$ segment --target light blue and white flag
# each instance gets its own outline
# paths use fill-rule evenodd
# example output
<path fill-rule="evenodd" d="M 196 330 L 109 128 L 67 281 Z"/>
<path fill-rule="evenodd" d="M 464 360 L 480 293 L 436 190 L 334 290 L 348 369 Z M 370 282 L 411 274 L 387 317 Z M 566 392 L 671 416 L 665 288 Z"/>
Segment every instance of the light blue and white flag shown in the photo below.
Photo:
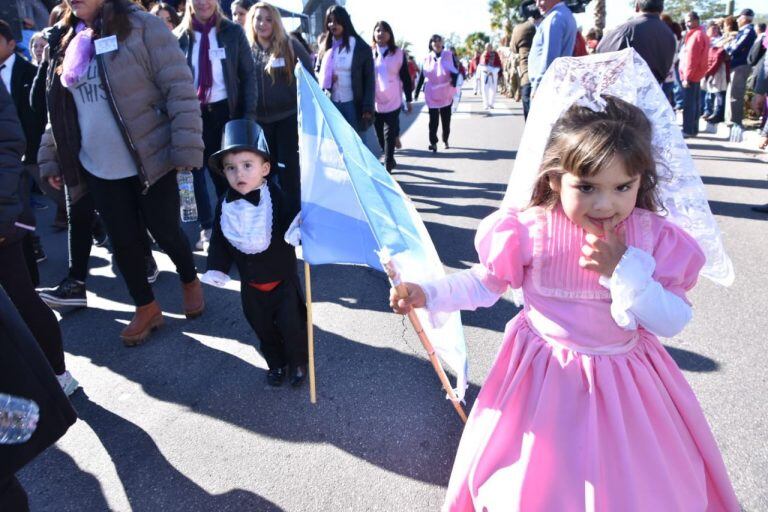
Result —
<path fill-rule="evenodd" d="M 361 264 L 384 271 L 379 255 L 385 255 L 391 260 L 403 281 L 425 282 L 444 276 L 444 270 L 430 237 L 416 209 L 397 183 L 368 149 L 357 134 L 302 66 L 296 66 L 298 96 L 300 161 L 301 167 L 301 233 L 303 258 L 310 264 Z M 467 384 L 467 354 L 459 313 L 432 315 L 422 309 L 416 309 L 417 314 L 438 355 L 457 375 L 456 395 L 462 401 Z"/>

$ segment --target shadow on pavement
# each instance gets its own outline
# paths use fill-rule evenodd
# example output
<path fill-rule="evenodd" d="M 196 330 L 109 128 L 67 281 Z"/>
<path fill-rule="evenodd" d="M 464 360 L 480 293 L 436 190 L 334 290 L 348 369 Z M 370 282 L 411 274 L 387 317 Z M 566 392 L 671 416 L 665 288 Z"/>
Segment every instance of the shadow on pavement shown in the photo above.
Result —
<path fill-rule="evenodd" d="M 702 176 L 702 179 L 705 184 L 709 185 L 732 186 L 737 187 L 752 188 L 768 190 L 768 180 L 764 179 L 759 179 L 757 180 L 753 179 L 731 178 L 707 176 Z"/>
<path fill-rule="evenodd" d="M 758 220 L 766 220 L 766 214 L 757 212 L 752 210 L 752 206 L 761 206 L 766 203 L 753 204 L 734 203 L 728 202 L 710 200 L 709 203 L 713 214 L 731 217 Z M 768 200 L 768 197 L 764 199 Z"/>
<path fill-rule="evenodd" d="M 664 347 L 680 368 L 680 369 L 693 372 L 714 372 L 719 370 L 720 366 L 718 362 L 708 357 L 683 349 L 673 347 L 665 344 Z"/>
<path fill-rule="evenodd" d="M 91 401 L 85 393 L 79 392 L 71 398 L 80 419 L 89 425 L 95 432 L 114 465 L 131 507 L 134 512 L 165 510 L 241 510 L 280 511 L 280 507 L 253 493 L 239 488 L 220 495 L 210 494 L 171 465 L 148 434 L 138 426 Z M 30 494 L 33 510 L 47 510 L 47 504 L 54 510 L 108 510 L 107 504 L 98 482 L 75 466 L 70 457 L 57 449 L 40 457 L 42 463 L 55 470 L 60 475 L 66 470 L 65 489 L 54 490 L 58 479 L 43 485 L 36 481 L 35 489 L 45 489 L 44 493 Z M 51 492 L 53 500 L 44 500 L 44 494 Z"/>

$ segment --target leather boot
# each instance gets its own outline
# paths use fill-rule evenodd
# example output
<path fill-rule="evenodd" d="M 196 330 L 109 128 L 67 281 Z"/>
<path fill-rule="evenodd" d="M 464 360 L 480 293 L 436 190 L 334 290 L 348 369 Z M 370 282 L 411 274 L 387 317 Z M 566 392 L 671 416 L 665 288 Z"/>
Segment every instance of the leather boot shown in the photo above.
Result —
<path fill-rule="evenodd" d="M 164 322 L 161 309 L 157 301 L 154 301 L 144 306 L 137 307 L 133 318 L 129 324 L 125 327 L 121 333 L 124 345 L 129 347 L 139 345 L 143 343 L 153 330 L 161 326 Z"/>
<path fill-rule="evenodd" d="M 204 310 L 205 306 L 201 282 L 196 278 L 195 280 L 189 283 L 182 283 L 183 301 L 183 308 L 187 319 L 192 319 L 201 316 Z"/>

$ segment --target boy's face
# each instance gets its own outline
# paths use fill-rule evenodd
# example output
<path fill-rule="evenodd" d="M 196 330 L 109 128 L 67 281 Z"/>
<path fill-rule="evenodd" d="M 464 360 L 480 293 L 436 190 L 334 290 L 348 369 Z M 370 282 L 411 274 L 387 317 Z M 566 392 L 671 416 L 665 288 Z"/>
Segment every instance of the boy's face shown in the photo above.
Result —
<path fill-rule="evenodd" d="M 261 155 L 257 153 L 249 151 L 241 151 L 227 154 L 223 159 L 223 170 L 230 187 L 244 195 L 260 187 L 264 182 L 266 177 L 270 171 L 270 163 Z"/>
<path fill-rule="evenodd" d="M 2 36 L 0 36 L 0 63 L 5 62 L 13 53 L 15 51 L 16 43 L 14 40 L 7 40 Z"/>

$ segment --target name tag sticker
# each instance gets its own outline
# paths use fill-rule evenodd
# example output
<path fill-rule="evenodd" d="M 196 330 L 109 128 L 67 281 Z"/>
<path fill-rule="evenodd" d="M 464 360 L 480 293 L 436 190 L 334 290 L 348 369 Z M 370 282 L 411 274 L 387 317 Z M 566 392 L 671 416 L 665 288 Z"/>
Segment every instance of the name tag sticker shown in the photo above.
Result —
<path fill-rule="evenodd" d="M 274 68 L 278 68 L 285 67 L 285 59 L 283 58 L 276 58 L 271 60 L 271 67 Z"/>
<path fill-rule="evenodd" d="M 225 48 L 213 48 L 209 50 L 209 58 L 211 61 L 218 60 L 222 60 L 226 58 Z"/>
<path fill-rule="evenodd" d="M 114 36 L 105 37 L 98 39 L 94 41 L 95 47 L 95 53 L 99 55 L 115 51 L 118 49 L 118 45 L 117 41 L 116 36 L 112 35 Z"/>

